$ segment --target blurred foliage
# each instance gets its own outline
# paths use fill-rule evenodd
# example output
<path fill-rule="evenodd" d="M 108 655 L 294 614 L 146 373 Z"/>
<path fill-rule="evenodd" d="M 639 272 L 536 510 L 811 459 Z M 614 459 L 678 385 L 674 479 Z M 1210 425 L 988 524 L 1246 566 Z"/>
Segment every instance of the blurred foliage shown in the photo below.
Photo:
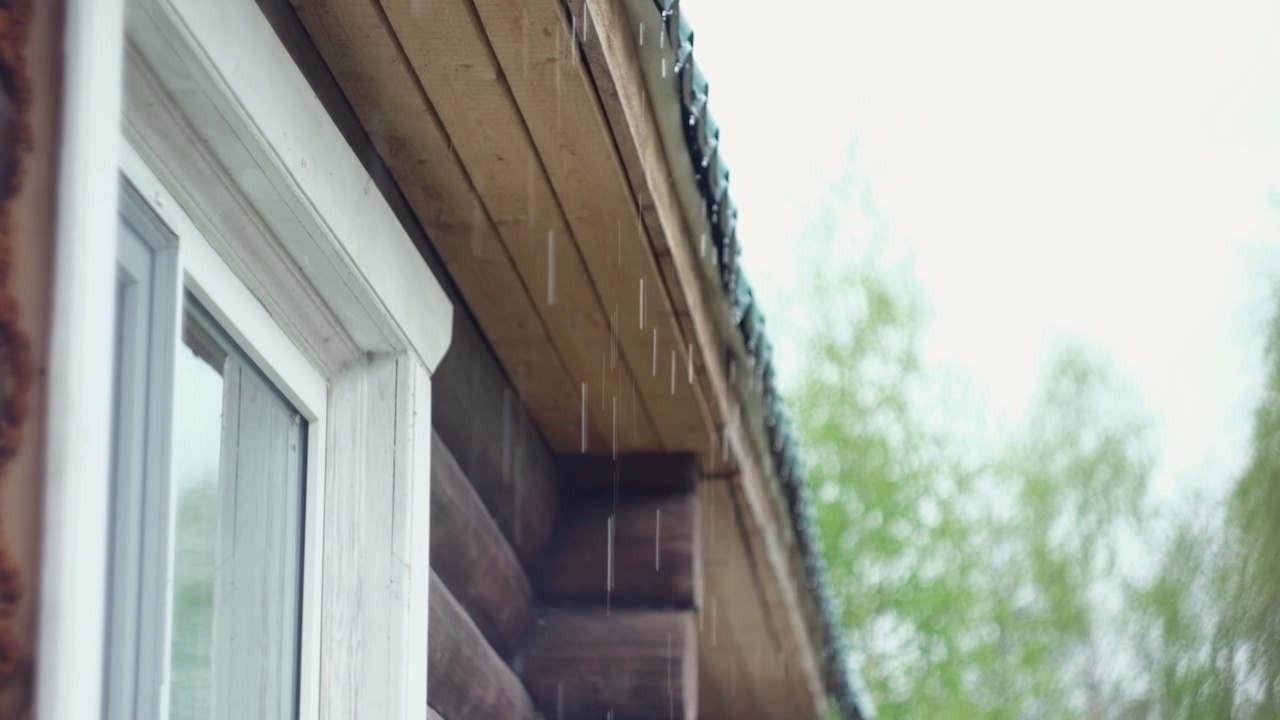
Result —
<path fill-rule="evenodd" d="M 1073 345 L 1054 352 L 1026 414 L 1009 429 L 984 433 L 985 407 L 961 383 L 924 366 L 919 355 L 925 314 L 909 272 L 868 262 L 843 275 L 816 277 L 814 306 L 825 309 L 803 352 L 801 379 L 790 392 L 817 504 L 821 535 L 844 624 L 882 718 L 1280 718 L 1280 462 L 1280 313 L 1269 345 L 1270 378 L 1256 416 L 1253 457 L 1225 508 L 1203 500 L 1170 510 L 1156 507 L 1145 497 L 1152 468 L 1151 445 L 1139 405 L 1095 354 Z M 1143 569 L 1121 568 L 1119 548 L 1149 549 Z"/>

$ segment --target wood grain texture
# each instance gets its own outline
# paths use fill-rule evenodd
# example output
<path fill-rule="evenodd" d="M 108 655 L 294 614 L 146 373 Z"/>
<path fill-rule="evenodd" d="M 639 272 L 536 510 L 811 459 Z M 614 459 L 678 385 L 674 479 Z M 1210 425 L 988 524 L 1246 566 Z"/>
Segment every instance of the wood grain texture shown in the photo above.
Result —
<path fill-rule="evenodd" d="M 450 720 L 535 720 L 538 716 L 529 695 L 513 671 L 488 644 L 467 614 L 433 572 L 431 578 L 429 626 L 430 630 L 427 703 L 441 716 Z"/>
<path fill-rule="evenodd" d="M 617 396 L 634 382 L 633 368 L 616 361 L 613 336 L 615 324 L 620 324 L 613 303 L 604 303 L 575 245 L 572 228 L 561 209 L 566 199 L 556 195 L 544 171 L 545 161 L 533 146 L 524 119 L 509 92 L 510 70 L 499 67 L 469 0 L 433 0 L 429 14 L 415 12 L 413 5 L 399 0 L 384 0 L 381 4 L 424 90 L 443 124 L 507 250 L 572 377 L 588 384 L 590 399 Z M 586 425 L 594 434 L 588 447 L 599 449 L 612 446 L 614 414 L 613 401 L 603 407 L 591 405 Z M 637 415 L 633 432 L 623 438 L 631 447 L 658 448 L 657 436 L 647 411 Z M 601 375 L 601 360 L 608 357 L 608 374 Z M 558 450 L 581 450 L 579 443 Z M 613 224 L 610 220 L 610 234 L 596 239 L 613 238 Z"/>
<path fill-rule="evenodd" d="M 538 429 L 476 328 L 460 315 L 454 327 L 452 344 L 434 377 L 434 423 L 436 431 L 450 450 L 460 469 L 470 482 L 522 562 L 529 564 L 547 544 L 554 526 L 558 504 L 558 480 L 554 460 Z"/>
<path fill-rule="evenodd" d="M 567 486 L 579 491 L 612 490 L 615 484 L 625 489 L 662 490 L 693 490 L 700 476 L 697 456 L 692 453 L 632 453 L 614 457 L 610 455 L 563 455 L 558 461 L 562 482 Z"/>
<path fill-rule="evenodd" d="M 502 655 L 507 655 L 527 628 L 531 615 L 532 589 L 519 560 L 439 436 L 433 435 L 432 452 L 431 567 L 472 619 L 485 638 Z"/>
<path fill-rule="evenodd" d="M 517 666 L 539 709 L 549 718 L 579 719 L 616 717 L 632 720 L 691 720 L 696 717 L 698 687 L 695 621 L 693 611 L 578 611 L 546 610 L 539 615 L 528 643 L 522 650 Z"/>
<path fill-rule="evenodd" d="M 474 7 L 556 195 L 604 307 L 621 318 L 616 333 L 619 356 L 633 369 L 642 403 L 651 414 L 665 450 L 702 450 L 715 428 L 701 387 L 687 382 L 687 365 L 701 363 L 700 353 L 689 356 L 691 338 L 684 337 L 676 319 L 622 162 L 561 0 L 531 0 L 520 5 L 490 0 L 476 0 Z M 657 331 L 659 367 L 653 368 L 653 335 Z M 639 283 L 643 282 L 648 292 L 640 293 Z"/>
<path fill-rule="evenodd" d="M 616 499 L 612 493 L 596 493 L 574 499 L 565 510 L 558 532 L 538 575 L 539 596 L 546 601 L 608 603 L 614 607 L 642 605 L 684 608 L 697 606 L 701 586 L 700 525 L 697 494 L 692 490 L 677 492 L 653 492 L 621 491 Z"/>
<path fill-rule="evenodd" d="M 430 381 L 423 366 L 407 354 L 396 358 L 376 358 L 350 367 L 333 381 L 330 397 L 325 486 L 322 586 L 320 716 L 324 718 L 382 717 L 421 718 L 425 712 L 420 697 L 427 672 L 427 629 L 428 580 L 420 569 L 429 565 Z"/>
<path fill-rule="evenodd" d="M 580 448 L 578 392 L 583 379 L 569 373 L 535 307 L 536 298 L 520 277 L 449 136 L 422 89 L 378 2 L 312 2 L 292 0 L 294 7 L 450 273 L 529 408 L 551 442 L 560 448 Z M 592 446 L 603 446 L 604 436 L 592 426 Z"/>
<path fill-rule="evenodd" d="M 777 479 L 769 470 L 768 444 L 763 442 L 762 433 L 747 429 L 753 424 L 763 429 L 763 417 L 758 404 L 747 403 L 746 374 L 739 372 L 736 380 L 727 365 L 729 354 L 720 351 L 706 357 L 707 376 L 729 450 L 744 471 L 735 484 L 744 500 L 745 532 L 763 576 L 763 591 L 771 609 L 786 626 L 784 637 L 799 664 L 807 691 L 804 716 L 825 717 L 826 707 L 820 624 L 798 574 L 802 567 L 792 530 L 784 518 Z M 663 144 L 637 51 L 635 37 L 622 0 L 585 0 L 590 20 L 588 27 L 601 47 L 596 57 L 605 60 L 626 119 L 626 129 L 634 138 L 645 181 L 666 235 L 676 282 L 688 304 L 693 334 L 701 348 L 732 349 L 738 358 L 745 357 L 727 302 L 709 264 L 698 254 L 698 242 L 683 211 Z"/>

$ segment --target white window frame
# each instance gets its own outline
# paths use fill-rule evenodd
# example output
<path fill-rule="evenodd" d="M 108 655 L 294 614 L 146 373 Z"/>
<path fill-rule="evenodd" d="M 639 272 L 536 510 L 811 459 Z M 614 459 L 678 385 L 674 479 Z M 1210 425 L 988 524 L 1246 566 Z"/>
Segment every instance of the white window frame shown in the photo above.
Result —
<path fill-rule="evenodd" d="M 299 717 L 315 718 L 314 703 L 304 702 L 317 694 L 320 678 L 318 673 L 320 598 L 318 585 L 322 572 L 325 486 L 327 382 L 215 250 L 130 142 L 124 141 L 121 153 L 121 173 L 146 201 L 150 211 L 178 238 L 177 274 L 182 280 L 174 296 L 167 299 L 177 324 L 168 333 L 172 341 L 171 353 L 177 353 L 181 339 L 180 325 L 188 291 L 227 334 L 308 423 L 304 479 L 305 497 L 303 536 L 303 579 Z M 172 595 L 165 591 L 160 617 L 164 619 L 160 630 L 162 647 L 167 654 L 171 645 Z M 158 703 L 162 717 L 168 711 L 168 674 L 170 667 L 167 655 L 154 660 L 160 669 Z M 168 491 L 168 509 L 165 515 L 168 548 L 173 548 L 176 495 Z M 174 472 L 172 461 L 165 476 L 171 487 Z M 171 447 L 174 441 L 171 424 L 167 444 Z M 166 574 L 166 586 L 172 578 Z"/>
<path fill-rule="evenodd" d="M 451 339 L 452 306 L 406 233 L 253 0 L 67 0 L 66 68 L 53 339 L 51 346 L 49 466 L 37 673 L 36 715 L 51 720 L 100 716 L 107 584 L 104 558 L 86 550 L 108 544 L 111 371 L 99 359 L 112 356 L 115 249 L 118 173 L 122 170 L 178 236 L 184 278 L 194 293 L 309 420 L 300 718 L 427 718 L 430 380 Z M 111 121 L 123 108 L 125 142 Z"/>

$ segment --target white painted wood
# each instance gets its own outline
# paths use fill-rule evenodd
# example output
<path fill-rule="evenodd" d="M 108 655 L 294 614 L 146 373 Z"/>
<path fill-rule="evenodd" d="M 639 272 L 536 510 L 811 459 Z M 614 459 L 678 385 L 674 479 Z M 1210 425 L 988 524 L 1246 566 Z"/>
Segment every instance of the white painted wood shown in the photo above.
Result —
<path fill-rule="evenodd" d="M 167 106 L 127 104 L 128 115 L 145 158 L 150 144 L 163 145 L 166 136 L 153 134 L 148 120 L 155 114 L 180 112 L 199 141 L 175 148 L 154 147 L 158 167 L 185 188 L 189 162 L 220 165 L 239 197 L 230 199 L 249 220 L 240 224 L 269 229 L 272 242 L 265 246 L 228 234 L 220 239 L 235 246 L 231 254 L 246 261 L 243 274 L 254 293 L 300 311 L 307 295 L 322 298 L 330 325 L 340 329 L 361 352 L 387 353 L 414 352 L 429 370 L 434 370 L 449 342 L 452 307 L 401 225 L 336 127 L 321 120 L 326 112 L 253 0 L 137 0 L 129 22 L 129 39 L 155 84 L 169 93 Z M 323 348 L 330 338 L 311 338 L 299 345 Z M 237 209 L 227 206 L 207 210 L 210 217 Z M 329 359 L 328 370 L 342 364 Z"/>
<path fill-rule="evenodd" d="M 326 499 L 321 664 L 323 668 L 319 717 L 330 719 L 366 717 L 419 719 L 426 718 L 429 508 L 430 484 L 430 385 L 424 366 L 407 353 L 396 358 L 378 357 L 350 366 L 334 380 L 330 400 Z"/>
<path fill-rule="evenodd" d="M 118 130 L 110 119 L 119 115 L 124 0 L 67 0 L 64 4 L 63 91 L 55 260 L 49 362 L 45 494 L 35 698 L 35 715 L 48 720 L 67 720 L 96 717 L 101 713 L 106 600 L 112 388 L 114 332 L 117 201 Z"/>
<path fill-rule="evenodd" d="M 313 358 L 300 349 L 282 329 L 274 316 L 215 249 L 170 189 L 150 167 L 131 142 L 123 142 L 121 150 L 120 171 L 149 203 L 151 209 L 180 240 L 180 266 L 185 288 L 191 292 L 272 382 L 302 413 L 310 423 L 323 418 L 327 399 L 327 380 L 313 365 Z M 174 298 L 177 315 L 181 314 L 181 295 Z"/>
<path fill-rule="evenodd" d="M 130 185 L 122 187 L 118 275 L 120 279 L 116 330 L 119 346 L 114 372 L 116 377 L 115 462 L 112 478 L 110 598 L 107 638 L 108 663 L 105 713 L 108 720 L 124 720 L 158 716 L 168 647 L 164 626 L 153 621 L 167 614 L 165 586 L 170 559 L 168 542 L 169 510 L 168 479 L 171 462 L 172 393 L 174 381 L 174 348 L 180 324 L 177 302 L 179 291 L 176 238 L 154 215 Z"/>

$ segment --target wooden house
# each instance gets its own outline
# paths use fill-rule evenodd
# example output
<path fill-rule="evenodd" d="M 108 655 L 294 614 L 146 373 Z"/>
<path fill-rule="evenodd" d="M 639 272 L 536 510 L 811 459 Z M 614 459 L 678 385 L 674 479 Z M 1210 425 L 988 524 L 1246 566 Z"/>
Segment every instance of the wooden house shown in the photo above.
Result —
<path fill-rule="evenodd" d="M 632 720 L 873 717 L 828 604 L 799 458 L 775 384 L 763 319 L 737 266 L 736 216 L 688 26 L 674 0 L 10 0 L 0 3 L 1 196 L 0 415 L 0 717 L 93 718 Z"/>

